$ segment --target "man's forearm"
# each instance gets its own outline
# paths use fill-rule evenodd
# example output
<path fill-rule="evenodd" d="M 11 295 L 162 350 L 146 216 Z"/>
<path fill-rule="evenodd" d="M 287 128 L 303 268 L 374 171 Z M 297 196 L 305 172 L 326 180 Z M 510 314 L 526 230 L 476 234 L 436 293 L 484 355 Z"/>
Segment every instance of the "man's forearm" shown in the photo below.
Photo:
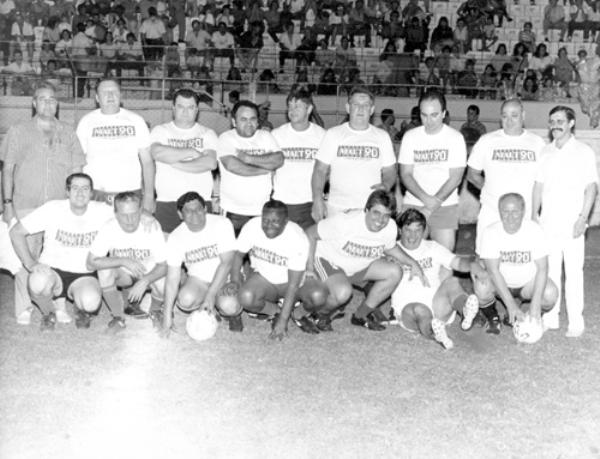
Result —
<path fill-rule="evenodd" d="M 474 168 L 469 167 L 468 169 L 467 176 L 467 180 L 477 188 L 481 190 L 483 187 L 485 180 L 483 174 L 478 170 L 472 169 Z"/>
<path fill-rule="evenodd" d="M 260 155 L 251 155 L 245 154 L 239 158 L 243 162 L 248 165 L 265 169 L 271 171 L 275 170 L 279 168 L 283 165 L 284 161 L 284 155 L 280 152 L 273 152 Z"/>
<path fill-rule="evenodd" d="M 216 298 L 218 293 L 225 283 L 230 272 L 232 267 L 233 261 L 234 256 L 232 256 L 226 260 L 222 260 L 216 270 L 211 283 L 207 291 L 207 297 Z"/>
<path fill-rule="evenodd" d="M 584 201 L 580 215 L 582 217 L 587 221 L 588 218 L 595 201 L 597 191 L 597 187 L 596 183 L 591 183 L 586 186 L 584 193 Z"/>
<path fill-rule="evenodd" d="M 14 165 L 4 163 L 2 171 L 2 196 L 3 200 L 9 199 L 12 200 L 13 196 L 13 181 Z"/>
<path fill-rule="evenodd" d="M 181 275 L 181 268 L 169 266 L 167 271 L 167 275 L 165 284 L 164 303 L 164 320 L 167 325 L 171 325 L 173 311 L 177 296 Z"/>
<path fill-rule="evenodd" d="M 25 269 L 29 271 L 35 265 L 36 261 L 33 257 L 29 248 L 26 238 L 27 234 L 24 230 L 24 228 L 21 223 L 17 223 L 10 231 L 10 236 L 13 247 L 15 252 L 25 268 Z"/>
<path fill-rule="evenodd" d="M 544 291 L 546 287 L 548 276 L 547 262 L 540 265 L 542 266 L 538 265 L 534 281 L 534 286 L 530 306 L 530 315 L 537 318 L 541 317 L 541 305 Z"/>
<path fill-rule="evenodd" d="M 167 273 L 167 266 L 166 262 L 156 264 L 153 269 L 148 273 L 141 278 L 149 283 L 147 284 L 151 284 L 160 279 L 164 277 Z"/>
<path fill-rule="evenodd" d="M 319 200 L 323 199 L 323 195 L 325 184 L 327 180 L 328 176 L 327 169 L 323 169 L 315 167 L 311 180 L 311 185 L 313 200 Z"/>
<path fill-rule="evenodd" d="M 464 172 L 464 169 L 456 169 L 450 171 L 450 175 L 446 182 L 445 182 L 435 194 L 434 196 L 443 203 L 458 187 L 461 183 Z"/>
<path fill-rule="evenodd" d="M 127 258 L 119 257 L 98 257 L 90 256 L 87 261 L 87 265 L 88 269 L 94 270 L 115 269 L 125 267 L 125 265 Z"/>
<path fill-rule="evenodd" d="M 207 156 L 203 156 L 189 161 L 183 161 L 172 163 L 171 162 L 171 166 L 175 169 L 190 173 L 199 173 L 206 172 L 214 170 L 217 166 L 217 160 L 213 157 Z"/>
<path fill-rule="evenodd" d="M 288 286 L 286 290 L 283 302 L 281 313 L 281 319 L 285 325 L 287 324 L 292 312 L 301 279 L 304 272 L 302 271 L 293 271 L 289 270 L 288 281 Z"/>
<path fill-rule="evenodd" d="M 178 148 L 160 144 L 153 144 L 150 150 L 153 160 L 168 164 L 176 163 L 188 159 L 196 158 L 198 156 L 198 152 L 192 148 Z"/>
<path fill-rule="evenodd" d="M 423 203 L 430 195 L 423 190 L 423 189 L 417 182 L 414 178 L 413 174 L 405 172 L 401 174 L 401 181 L 405 188 L 415 196 Z"/>
<path fill-rule="evenodd" d="M 271 171 L 258 167 L 247 164 L 240 160 L 236 157 L 232 156 L 230 156 L 221 159 L 225 168 L 229 171 L 235 174 L 243 176 L 251 176 L 266 175 L 271 173 Z"/>

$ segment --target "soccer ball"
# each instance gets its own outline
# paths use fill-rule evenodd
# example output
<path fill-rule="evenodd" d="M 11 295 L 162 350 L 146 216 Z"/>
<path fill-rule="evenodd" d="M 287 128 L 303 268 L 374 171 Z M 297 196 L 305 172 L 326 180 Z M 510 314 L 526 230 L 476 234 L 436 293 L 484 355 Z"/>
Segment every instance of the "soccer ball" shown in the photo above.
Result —
<path fill-rule="evenodd" d="M 205 310 L 196 310 L 190 314 L 186 322 L 186 330 L 189 336 L 196 341 L 204 341 L 212 338 L 215 334 L 218 327 L 218 322 L 214 315 Z"/>
<path fill-rule="evenodd" d="M 513 333 L 516 340 L 521 343 L 529 344 L 533 344 L 540 340 L 543 334 L 543 329 L 542 325 L 540 321 L 536 321 L 528 315 L 526 318 L 520 321 L 516 321 L 513 325 Z"/>
<path fill-rule="evenodd" d="M 216 305 L 220 312 L 225 316 L 234 316 L 238 315 L 242 312 L 242 308 L 237 298 L 238 288 L 236 284 L 231 281 L 223 286 L 217 297 Z"/>

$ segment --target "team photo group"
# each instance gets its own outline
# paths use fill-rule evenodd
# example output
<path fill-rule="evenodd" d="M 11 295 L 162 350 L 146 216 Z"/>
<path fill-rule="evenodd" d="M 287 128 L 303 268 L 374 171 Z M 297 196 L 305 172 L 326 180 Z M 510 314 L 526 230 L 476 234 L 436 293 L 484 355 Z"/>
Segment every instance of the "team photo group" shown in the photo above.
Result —
<path fill-rule="evenodd" d="M 406 132 L 396 150 L 389 134 L 371 121 L 378 112 L 373 94 L 361 86 L 350 90 L 346 104 L 347 118 L 342 124 L 324 130 L 309 91 L 294 87 L 287 98 L 287 122 L 271 131 L 259 127 L 258 106 L 249 100 L 238 101 L 231 110 L 231 129 L 219 135 L 201 123 L 198 94 L 186 88 L 175 92 L 172 103 L 173 120 L 150 128 L 141 116 L 122 107 L 120 85 L 107 78 L 96 87 L 98 108 L 84 115 L 75 128 L 57 119 L 58 100 L 53 85 L 42 82 L 33 95 L 34 118 L 10 128 L 1 144 L 3 222 L 0 228 L 0 266 L 14 274 L 14 303 L 16 323 L 24 327 L 40 320 L 41 331 L 53 330 L 59 322 L 84 329 L 107 316 L 106 333 L 127 333 L 127 320 L 147 319 L 164 339 L 184 327 L 194 340 L 211 338 L 219 322 L 233 332 L 243 332 L 247 319 L 263 320 L 265 333 L 277 341 L 286 337 L 290 326 L 309 334 L 332 332 L 354 295 L 361 300 L 344 317 L 367 333 L 396 326 L 404 333 L 420 334 L 448 350 L 454 346 L 446 328 L 457 319 L 463 331 L 481 325 L 491 335 L 510 331 L 519 343 L 534 343 L 564 323 L 567 337 L 577 338 L 584 333 L 584 236 L 596 197 L 598 177 L 594 150 L 575 137 L 575 113 L 570 107 L 557 105 L 548 112 L 528 115 L 548 118 L 549 140 L 525 130 L 526 112 L 518 98 L 497 103 L 500 128 L 479 138 L 468 155 L 464 135 L 444 122 L 448 115 L 444 95 L 432 89 L 419 97 L 420 124 Z M 474 255 L 458 255 L 455 250 L 459 220 L 459 192 L 465 180 L 481 191 Z"/>

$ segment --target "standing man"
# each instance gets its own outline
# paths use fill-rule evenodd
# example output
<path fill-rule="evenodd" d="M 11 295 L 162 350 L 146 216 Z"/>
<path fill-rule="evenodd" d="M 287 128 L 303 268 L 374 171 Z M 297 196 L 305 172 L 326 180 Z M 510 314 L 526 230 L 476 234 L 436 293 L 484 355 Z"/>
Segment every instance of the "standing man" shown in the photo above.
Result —
<path fill-rule="evenodd" d="M 216 151 L 217 145 L 217 136 L 214 131 L 196 122 L 198 114 L 198 94 L 190 89 L 179 89 L 173 97 L 173 121 L 154 127 L 151 133 L 151 155 L 156 164 L 156 179 L 155 177 L 157 199 L 155 216 L 161 224 L 163 231 L 169 233 L 181 223 L 176 203 L 180 196 L 191 190 L 197 191 L 205 202 L 209 202 L 212 195 L 213 185 L 212 171 L 217 167 Z"/>
<path fill-rule="evenodd" d="M 41 330 L 50 330 L 54 328 L 56 317 L 53 300 L 69 298 L 73 303 L 76 313 L 76 324 L 78 328 L 88 328 L 90 323 L 90 315 L 100 308 L 102 296 L 96 274 L 86 267 L 87 252 L 98 231 L 112 216 L 110 207 L 98 202 L 90 202 L 93 192 L 93 181 L 87 174 L 75 173 L 66 178 L 67 200 L 53 200 L 47 202 L 17 222 L 10 232 L 14 248 L 28 273 L 28 287 L 33 300 L 42 313 Z M 27 236 L 41 232 L 43 236 L 44 247 L 38 261 L 28 247 Z"/>
<path fill-rule="evenodd" d="M 468 161 L 467 179 L 475 186 L 481 190 L 481 208 L 477 221 L 476 253 L 480 253 L 481 235 L 486 227 L 500 219 L 498 208 L 498 201 L 501 196 L 509 192 L 518 193 L 525 199 L 526 215 L 530 215 L 531 209 L 531 198 L 534 184 L 540 163 L 540 156 L 545 143 L 541 137 L 524 129 L 525 112 L 519 99 L 508 99 L 502 103 L 501 110 L 502 129 L 483 135 L 474 146 Z"/>
<path fill-rule="evenodd" d="M 549 275 L 559 289 L 559 299 L 555 307 L 544 316 L 544 328 L 549 329 L 559 329 L 559 319 L 562 267 L 564 261 L 565 287 L 565 299 L 568 321 L 567 337 L 580 337 L 585 329 L 583 314 L 584 302 L 584 278 L 583 274 L 585 233 L 589 216 L 597 194 L 598 175 L 594 152 L 589 146 L 575 138 L 575 113 L 570 107 L 556 106 L 549 113 L 549 124 L 552 142 L 544 148 L 541 166 L 534 186 L 532 210 L 534 219 L 538 220 L 549 238 L 550 247 L 549 262 Z"/>
<path fill-rule="evenodd" d="M 405 208 L 415 207 L 426 216 L 430 230 L 430 237 L 452 251 L 454 250 L 458 220 L 458 187 L 461 183 L 466 163 L 466 148 L 463 136 L 457 131 L 444 123 L 446 112 L 446 101 L 444 95 L 435 90 L 430 90 L 421 95 L 419 105 L 421 120 L 423 125 L 410 130 L 404 135 L 399 154 L 400 172 L 401 181 L 407 190 L 405 197 Z"/>
<path fill-rule="evenodd" d="M 290 220 L 305 229 L 311 226 L 315 223 L 311 215 L 312 205 L 311 178 L 317 152 L 325 134 L 325 130 L 310 120 L 314 105 L 311 95 L 306 89 L 299 88 L 292 91 L 287 98 L 288 116 L 289 122 L 272 131 L 273 136 L 282 150 L 285 160 L 284 165 L 275 172 L 273 198 L 284 202 L 287 206 Z"/>
<path fill-rule="evenodd" d="M 4 213 L 3 218 L 7 225 L 14 218 L 20 219 L 50 200 L 65 198 L 64 182 L 72 172 L 80 172 L 86 161 L 79 141 L 72 127 L 56 118 L 58 104 L 54 87 L 49 82 L 42 82 L 35 91 L 32 103 L 36 115 L 29 121 L 10 127 L 3 141 L 0 153 L 0 158 L 4 163 L 2 171 L 2 188 Z M 15 276 L 15 312 L 18 323 L 26 325 L 30 323 L 32 306 L 27 289 L 27 271 L 23 268 Z M 42 246 L 42 234 L 36 234 L 28 237 L 29 250 L 35 259 L 39 256 Z M 63 309 L 57 309 L 57 318 L 58 322 L 69 322 L 70 318 Z"/>
<path fill-rule="evenodd" d="M 272 173 L 284 164 L 284 156 L 274 137 L 267 131 L 258 129 L 258 108 L 253 102 L 242 100 L 235 104 L 232 110 L 234 128 L 221 134 L 218 140 L 217 154 L 220 165 L 221 178 L 220 189 L 221 206 L 232 223 L 237 237 L 243 225 L 253 217 L 261 215 L 263 204 L 268 201 L 272 190 Z"/>
<path fill-rule="evenodd" d="M 349 115 L 349 121 L 327 131 L 317 154 L 312 179 L 312 187 L 313 203 L 312 216 L 317 222 L 326 217 L 352 209 L 362 209 L 371 192 L 375 189 L 391 190 L 396 181 L 397 175 L 396 161 L 391 140 L 387 132 L 370 124 L 370 117 L 374 114 L 375 107 L 373 93 L 362 87 L 354 87 L 350 92 L 346 106 L 346 110 Z M 330 184 L 329 200 L 325 203 L 323 193 L 328 177 Z"/>
<path fill-rule="evenodd" d="M 148 128 L 143 118 L 136 114 L 120 107 L 121 99 L 120 86 L 116 80 L 106 79 L 98 83 L 96 99 L 100 107 L 82 117 L 77 128 L 77 134 L 87 159 L 87 164 L 84 171 L 92 177 L 96 187 L 94 199 L 112 204 L 115 195 L 120 192 L 135 191 L 141 194 L 143 189 L 143 208 L 152 214 L 154 210 L 154 183 L 155 167 L 150 152 L 150 137 Z"/>
<path fill-rule="evenodd" d="M 141 197 L 133 192 L 117 193 L 114 199 L 115 218 L 101 228 L 90 248 L 87 259 L 88 269 L 98 270 L 98 276 L 102 291 L 102 295 L 113 316 L 108 325 L 109 330 L 115 333 L 125 328 L 124 314 L 141 317 L 146 315 L 139 308 L 139 304 L 147 290 L 151 290 L 152 301 L 150 308 L 151 318 L 160 315 L 164 289 L 164 279 L 167 269 L 166 260 L 167 256 L 166 245 L 162 231 L 158 224 L 148 229 L 141 223 L 142 215 Z M 129 307 L 125 309 L 124 298 L 118 288 L 125 289 Z"/>

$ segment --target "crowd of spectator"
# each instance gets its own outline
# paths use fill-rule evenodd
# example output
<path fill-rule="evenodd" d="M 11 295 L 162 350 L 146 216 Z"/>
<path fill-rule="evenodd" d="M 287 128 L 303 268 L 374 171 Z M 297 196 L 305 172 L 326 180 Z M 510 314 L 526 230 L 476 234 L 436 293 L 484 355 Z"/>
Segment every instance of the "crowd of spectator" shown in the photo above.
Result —
<path fill-rule="evenodd" d="M 570 96 L 569 84 L 577 78 L 576 67 L 579 60 L 589 58 L 580 54 L 575 61 L 569 57 L 566 48 L 561 48 L 556 58 L 549 56 L 545 40 L 550 29 L 559 29 L 561 39 L 571 39 L 575 30 L 583 30 L 585 39 L 595 40 L 600 28 L 600 1 L 572 0 L 568 9 L 553 0 L 544 9 L 543 37 L 537 37 L 531 22 L 525 23 L 511 54 L 498 38 L 497 28 L 511 20 L 504 0 L 467 0 L 456 9 L 455 24 L 442 16 L 434 27 L 429 1 L 408 0 L 402 7 L 399 0 L 358 0 L 346 3 L 335 0 L 238 0 L 225 4 L 225 0 L 140 0 L 86 0 L 75 2 L 64 0 L 0 0 L 0 50 L 5 72 L 20 74 L 40 73 L 47 78 L 68 74 L 121 76 L 125 69 L 139 76 L 158 75 L 188 79 L 190 86 L 212 86 L 204 82 L 214 79 L 215 59 L 230 63 L 227 78 L 235 86 L 245 71 L 257 71 L 259 54 L 267 38 L 278 51 L 277 64 L 258 73 L 259 88 L 278 91 L 277 73 L 286 72 L 286 62 L 293 61 L 288 71 L 295 74 L 293 83 L 309 83 L 308 68 L 315 65 L 319 77 L 310 79 L 319 94 L 335 94 L 338 90 L 359 83 L 373 84 L 376 94 L 404 96 L 432 86 L 471 98 L 500 99 L 515 95 L 532 100 Z M 356 51 L 357 46 L 370 47 L 373 35 L 385 42 L 376 69 L 367 75 Z M 491 51 L 496 49 L 489 62 L 477 62 L 466 53 L 470 51 Z M 34 54 L 35 28 L 42 28 L 40 51 Z M 83 96 L 85 78 L 80 78 L 76 90 L 77 95 Z M 21 91 L 27 90 L 23 79 Z"/>

